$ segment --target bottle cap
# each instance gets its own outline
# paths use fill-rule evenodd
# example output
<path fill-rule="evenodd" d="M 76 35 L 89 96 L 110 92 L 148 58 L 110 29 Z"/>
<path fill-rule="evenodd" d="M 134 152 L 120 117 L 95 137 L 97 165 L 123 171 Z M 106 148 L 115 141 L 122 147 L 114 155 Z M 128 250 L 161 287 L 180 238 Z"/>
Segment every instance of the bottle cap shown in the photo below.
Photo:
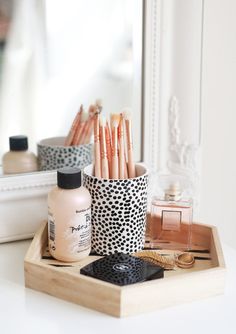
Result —
<path fill-rule="evenodd" d="M 28 149 L 28 140 L 27 136 L 21 135 L 16 135 L 18 136 L 13 136 L 9 137 L 9 142 L 10 150 L 13 151 L 24 151 Z"/>
<path fill-rule="evenodd" d="M 174 182 L 169 184 L 168 188 L 166 189 L 165 190 L 165 199 L 168 200 L 179 200 L 181 197 L 182 193 L 180 185 L 181 184 L 177 181 Z"/>
<path fill-rule="evenodd" d="M 59 188 L 66 189 L 72 189 L 79 188 L 81 185 L 81 171 L 79 168 L 65 167 L 63 168 L 58 170 L 57 173 L 57 183 Z"/>

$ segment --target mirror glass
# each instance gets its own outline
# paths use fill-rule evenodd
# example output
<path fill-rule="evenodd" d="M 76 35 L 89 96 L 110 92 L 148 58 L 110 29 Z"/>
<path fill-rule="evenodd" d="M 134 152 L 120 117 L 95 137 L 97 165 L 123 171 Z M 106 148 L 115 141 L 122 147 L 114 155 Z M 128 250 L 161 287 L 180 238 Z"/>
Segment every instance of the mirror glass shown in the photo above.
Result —
<path fill-rule="evenodd" d="M 67 135 L 73 120 L 81 104 L 84 105 L 85 110 L 98 99 L 102 100 L 103 112 L 108 118 L 111 113 L 118 113 L 126 107 L 130 107 L 133 124 L 133 137 L 136 162 L 141 159 L 141 141 L 142 65 L 143 0 L 137 0 L 59 0 L 47 0 L 43 1 L 31 0 L 20 0 L 16 1 L 0 0 L 0 39 L 1 44 L 0 67 L 1 86 L 0 91 L 0 158 L 9 148 L 9 136 L 23 134 L 28 136 L 29 149 L 36 153 L 36 143 L 44 138 Z"/>

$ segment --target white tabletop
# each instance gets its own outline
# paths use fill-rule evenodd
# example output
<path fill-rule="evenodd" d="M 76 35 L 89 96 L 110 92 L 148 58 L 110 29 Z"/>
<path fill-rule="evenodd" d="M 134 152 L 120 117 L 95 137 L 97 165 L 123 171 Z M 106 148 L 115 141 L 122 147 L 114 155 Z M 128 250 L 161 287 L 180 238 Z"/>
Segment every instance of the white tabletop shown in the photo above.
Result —
<path fill-rule="evenodd" d="M 24 286 L 24 277 L 23 262 L 25 254 L 30 244 L 30 240 L 15 242 L 0 245 L 0 334 L 7 334 L 16 333 L 33 334 L 54 334 L 67 333 L 65 334 L 80 333 L 108 333 L 117 334 L 130 333 L 134 334 L 139 333 L 182 333 L 194 334 L 197 333 L 219 333 L 236 334 L 236 250 L 227 246 L 223 246 L 227 269 L 227 277 L 226 281 L 225 294 L 223 295 L 165 309 L 150 313 L 127 318 L 119 319 L 67 302 L 58 299 L 26 288 Z"/>

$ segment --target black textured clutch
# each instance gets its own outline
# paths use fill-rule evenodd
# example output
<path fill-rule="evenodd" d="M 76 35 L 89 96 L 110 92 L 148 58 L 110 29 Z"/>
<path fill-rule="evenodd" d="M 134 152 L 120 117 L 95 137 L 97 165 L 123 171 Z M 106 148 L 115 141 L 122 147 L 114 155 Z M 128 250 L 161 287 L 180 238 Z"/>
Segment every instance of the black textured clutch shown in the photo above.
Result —
<path fill-rule="evenodd" d="M 126 254 L 120 253 L 116 253 L 105 257 L 95 261 L 82 268 L 80 271 L 81 274 L 112 283 L 120 286 L 132 284 L 145 281 L 159 278 L 163 278 L 164 274 L 164 269 L 158 266 L 141 259 Z"/>

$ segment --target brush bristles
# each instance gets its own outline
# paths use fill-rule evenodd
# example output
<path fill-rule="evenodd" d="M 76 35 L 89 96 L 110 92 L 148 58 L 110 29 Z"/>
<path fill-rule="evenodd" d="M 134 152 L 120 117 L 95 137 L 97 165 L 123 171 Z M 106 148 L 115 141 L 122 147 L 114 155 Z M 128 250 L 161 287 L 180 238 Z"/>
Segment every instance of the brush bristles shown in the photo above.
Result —
<path fill-rule="evenodd" d="M 100 126 L 104 127 L 105 129 L 107 121 L 105 117 L 103 116 L 101 117 L 100 118 Z"/>
<path fill-rule="evenodd" d="M 81 122 L 86 122 L 89 116 L 88 112 L 82 112 L 81 117 Z"/>
<path fill-rule="evenodd" d="M 90 116 L 94 116 L 96 112 L 96 106 L 94 105 L 90 105 L 89 110 L 89 114 Z"/>
<path fill-rule="evenodd" d="M 102 99 L 96 99 L 95 104 L 96 106 L 101 107 L 102 107 Z"/>
<path fill-rule="evenodd" d="M 111 126 L 114 127 L 118 127 L 120 119 L 120 115 L 118 114 L 111 114 Z"/>
<path fill-rule="evenodd" d="M 131 118 L 131 109 L 127 108 L 123 110 L 122 114 L 125 120 L 130 120 Z"/>
<path fill-rule="evenodd" d="M 102 109 L 103 108 L 100 108 L 97 106 L 96 105 L 94 115 L 99 114 L 101 113 Z"/>

